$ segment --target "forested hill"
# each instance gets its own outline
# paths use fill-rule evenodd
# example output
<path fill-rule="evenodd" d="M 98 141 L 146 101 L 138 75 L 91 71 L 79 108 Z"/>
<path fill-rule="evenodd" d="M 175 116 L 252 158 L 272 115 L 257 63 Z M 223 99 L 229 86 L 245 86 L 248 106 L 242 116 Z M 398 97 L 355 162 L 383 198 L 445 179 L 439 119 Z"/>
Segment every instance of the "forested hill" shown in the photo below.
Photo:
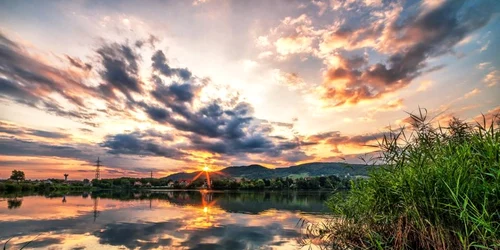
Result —
<path fill-rule="evenodd" d="M 224 177 L 231 178 L 242 178 L 253 179 L 266 178 L 289 177 L 294 178 L 299 177 L 316 176 L 320 176 L 322 175 L 327 176 L 331 175 L 344 176 L 348 174 L 351 176 L 367 176 L 368 170 L 373 166 L 368 166 L 360 164 L 350 164 L 334 162 L 318 162 L 314 163 L 308 163 L 290 167 L 270 169 L 260 165 L 238 166 L 231 166 L 218 171 L 221 174 L 211 174 L 212 178 Z M 201 172 L 197 171 L 195 172 L 187 173 L 183 172 L 170 175 L 163 178 L 175 180 L 191 179 Z"/>

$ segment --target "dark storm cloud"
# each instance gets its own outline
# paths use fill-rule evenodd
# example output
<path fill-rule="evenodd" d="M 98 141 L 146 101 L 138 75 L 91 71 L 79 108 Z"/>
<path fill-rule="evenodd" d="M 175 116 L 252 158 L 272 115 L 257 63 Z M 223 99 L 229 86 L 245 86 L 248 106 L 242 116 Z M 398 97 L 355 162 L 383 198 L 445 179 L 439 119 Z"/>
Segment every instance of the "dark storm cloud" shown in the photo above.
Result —
<path fill-rule="evenodd" d="M 177 76 L 183 80 L 186 81 L 190 79 L 192 74 L 188 69 L 178 68 L 171 68 L 168 64 L 167 58 L 163 52 L 163 51 L 159 50 L 154 53 L 151 59 L 153 61 L 152 66 L 155 71 L 158 71 L 163 74 L 163 75 L 168 77 Z"/>
<path fill-rule="evenodd" d="M 8 80 L 9 79 L 0 78 L 0 95 L 4 97 L 5 98 L 9 98 L 9 97 L 13 98 L 16 102 L 25 104 L 34 107 L 39 99 L 29 91 L 25 89 L 20 85 L 12 81 Z"/>
<path fill-rule="evenodd" d="M 57 139 L 67 138 L 69 136 L 66 134 L 55 132 L 46 131 L 40 130 L 33 130 L 29 132 L 31 133 L 31 134 L 36 136 L 48 138 Z"/>
<path fill-rule="evenodd" d="M 190 138 L 192 144 L 191 147 L 193 149 L 207 151 L 209 152 L 227 155 L 234 155 L 250 153 L 251 154 L 272 154 L 279 155 L 281 152 L 271 140 L 259 134 L 253 135 L 247 135 L 243 137 L 235 139 L 223 138 L 215 141 L 205 140 L 200 137 L 194 136 Z"/>
<path fill-rule="evenodd" d="M 137 133 L 130 133 L 128 134 L 124 134 L 108 135 L 105 139 L 100 145 L 108 149 L 108 153 L 115 154 L 140 155 L 158 156 L 175 159 L 181 159 L 188 155 L 181 151 L 176 148 L 167 147 L 156 141 L 152 139 L 144 138 L 147 137 L 143 134 Z"/>
<path fill-rule="evenodd" d="M 294 151 L 289 151 L 284 154 L 283 155 L 284 160 L 288 162 L 294 163 L 295 162 L 301 162 L 314 159 L 314 157 L 310 155 L 308 155 L 304 152 L 299 150 L 292 150 Z"/>
<path fill-rule="evenodd" d="M 113 43 L 104 45 L 96 51 L 100 57 L 103 68 L 100 72 L 102 78 L 106 81 L 108 85 L 102 86 L 100 88 L 105 97 L 116 98 L 112 93 L 112 89 L 120 90 L 129 100 L 133 100 L 131 93 L 142 93 L 142 84 L 138 76 L 138 63 L 139 57 L 129 45 Z"/>
<path fill-rule="evenodd" d="M 177 101 L 184 102 L 192 102 L 194 95 L 192 87 L 192 85 L 188 84 L 179 84 L 175 83 L 168 86 L 168 92 L 164 94 L 169 93 L 174 96 Z"/>
<path fill-rule="evenodd" d="M 22 156 L 48 156 L 70 158 L 84 160 L 93 159 L 92 151 L 88 151 L 80 149 L 75 146 L 71 145 L 54 145 L 38 142 L 10 138 L 0 137 L 0 151 L 3 155 Z"/>
<path fill-rule="evenodd" d="M 157 101 L 165 106 L 177 110 L 173 110 L 181 115 L 186 116 L 187 111 L 182 109 L 189 109 L 185 106 L 192 104 L 193 100 L 198 97 L 198 94 L 204 86 L 202 85 L 196 85 L 192 83 L 188 83 L 180 84 L 174 81 L 167 86 L 158 76 L 153 76 L 152 78 L 155 84 L 155 88 L 150 92 L 151 96 Z"/>
<path fill-rule="evenodd" d="M 199 150 L 223 155 L 236 156 L 240 157 L 246 154 L 262 154 L 269 157 L 279 157 L 285 151 L 296 150 L 299 145 L 284 138 L 273 137 L 269 135 L 272 131 L 272 127 L 267 123 L 261 123 L 252 116 L 253 110 L 249 104 L 241 102 L 230 108 L 225 108 L 215 102 L 209 103 L 194 111 L 189 104 L 179 104 L 171 98 L 157 98 L 165 101 L 165 108 L 149 105 L 144 103 L 140 104 L 151 119 L 164 124 L 169 124 L 182 133 L 179 135 L 188 139 L 185 143 L 162 149 L 168 153 L 161 155 L 170 158 L 179 158 L 173 148 L 185 150 Z M 130 134 L 110 135 L 102 145 L 110 149 L 109 153 L 140 154 L 159 154 L 155 152 L 146 152 L 145 148 L 148 143 L 159 145 L 151 139 L 166 140 L 161 135 L 136 133 Z M 307 157 L 303 152 L 299 158 Z M 166 94 L 160 96 L 171 96 Z"/>
<path fill-rule="evenodd" d="M 336 105 L 355 104 L 362 100 L 378 98 L 386 94 L 397 90 L 409 84 L 413 79 L 430 70 L 439 70 L 443 65 L 435 66 L 428 70 L 428 59 L 441 55 L 452 52 L 454 46 L 469 34 L 485 26 L 499 9 L 492 1 L 478 1 L 466 4 L 463 0 L 447 1 L 431 11 L 421 7 L 418 13 L 405 13 L 392 23 L 384 22 L 381 27 L 376 25 L 368 28 L 352 29 L 346 29 L 344 33 L 356 35 L 363 33 L 362 40 L 375 40 L 384 32 L 385 37 L 380 40 L 380 46 L 375 48 L 390 54 L 386 63 L 379 63 L 360 69 L 366 63 L 358 58 L 343 59 L 344 63 L 337 67 L 329 69 L 326 75 L 325 82 L 327 90 L 324 98 L 336 100 Z M 348 80 L 345 88 L 328 87 L 334 80 Z"/>
<path fill-rule="evenodd" d="M 147 106 L 145 110 L 145 111 L 152 120 L 162 123 L 167 121 L 170 115 L 169 114 L 168 110 L 164 109 L 165 108 L 151 106 Z"/>

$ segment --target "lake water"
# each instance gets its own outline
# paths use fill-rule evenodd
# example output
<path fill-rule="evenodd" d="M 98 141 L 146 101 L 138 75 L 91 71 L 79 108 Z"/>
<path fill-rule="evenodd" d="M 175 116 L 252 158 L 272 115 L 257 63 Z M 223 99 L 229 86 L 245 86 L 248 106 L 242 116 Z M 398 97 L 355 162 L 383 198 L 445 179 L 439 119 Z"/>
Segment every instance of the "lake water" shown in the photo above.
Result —
<path fill-rule="evenodd" d="M 148 193 L 98 193 L 47 197 L 43 196 L 6 197 L 0 198 L 0 248 L 4 247 L 6 240 L 11 239 L 7 244 L 7 249 L 18 249 L 27 242 L 37 237 L 27 248 L 44 249 L 269 249 L 300 249 L 301 229 L 297 224 L 301 218 L 312 222 L 321 220 L 326 216 L 322 213 L 327 212 L 324 202 L 329 192 L 236 192 L 176 191 L 165 191 Z"/>

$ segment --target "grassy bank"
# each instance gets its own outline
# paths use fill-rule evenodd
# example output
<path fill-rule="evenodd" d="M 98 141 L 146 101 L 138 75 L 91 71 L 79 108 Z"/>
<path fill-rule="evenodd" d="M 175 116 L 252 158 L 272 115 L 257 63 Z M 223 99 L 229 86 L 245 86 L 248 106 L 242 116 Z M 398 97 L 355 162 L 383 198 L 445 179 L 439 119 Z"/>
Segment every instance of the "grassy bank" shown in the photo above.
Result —
<path fill-rule="evenodd" d="M 410 129 L 400 129 L 390 133 L 380 142 L 381 156 L 378 163 L 383 163 L 383 167 L 372 172 L 368 180 L 358 180 L 352 183 L 352 189 L 345 194 L 334 195 L 327 203 L 337 216 L 327 223 L 309 227 L 309 236 L 315 237 L 335 249 L 375 248 L 382 249 L 473 249 L 481 248 L 492 249 L 500 249 L 500 132 L 498 128 L 498 119 L 490 123 L 486 121 L 472 125 L 453 119 L 447 127 L 433 127 L 426 121 L 425 112 L 421 112 L 418 116 L 412 115 L 413 123 Z"/>

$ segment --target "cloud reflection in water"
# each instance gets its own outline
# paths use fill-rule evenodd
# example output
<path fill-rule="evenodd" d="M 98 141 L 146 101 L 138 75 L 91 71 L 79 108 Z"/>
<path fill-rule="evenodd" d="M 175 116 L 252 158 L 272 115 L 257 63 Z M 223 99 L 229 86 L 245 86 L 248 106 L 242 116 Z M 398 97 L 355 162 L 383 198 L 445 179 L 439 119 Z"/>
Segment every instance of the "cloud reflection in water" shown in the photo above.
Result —
<path fill-rule="evenodd" d="M 72 248 L 104 248 L 151 249 L 160 248 L 219 249 L 253 249 L 258 248 L 273 249 L 297 247 L 297 240 L 300 234 L 296 226 L 298 219 L 305 216 L 319 219 L 321 215 L 312 213 L 321 211 L 324 194 L 317 193 L 306 195 L 295 193 L 222 193 L 203 191 L 192 192 L 170 192 L 137 194 L 101 193 L 98 205 L 94 204 L 97 194 L 92 194 L 92 199 L 86 199 L 81 196 L 66 196 L 66 203 L 62 203 L 60 199 L 32 196 L 24 197 L 22 206 L 14 210 L 9 210 L 6 204 L 0 208 L 0 228 L 9 230 L 0 230 L 0 244 L 4 244 L 7 239 L 14 237 L 8 246 L 18 245 L 31 240 L 36 234 L 41 236 L 30 247 L 37 248 L 57 247 Z M 316 211 L 301 211 L 300 207 L 320 208 Z M 96 211 L 100 216 L 94 217 Z"/>

